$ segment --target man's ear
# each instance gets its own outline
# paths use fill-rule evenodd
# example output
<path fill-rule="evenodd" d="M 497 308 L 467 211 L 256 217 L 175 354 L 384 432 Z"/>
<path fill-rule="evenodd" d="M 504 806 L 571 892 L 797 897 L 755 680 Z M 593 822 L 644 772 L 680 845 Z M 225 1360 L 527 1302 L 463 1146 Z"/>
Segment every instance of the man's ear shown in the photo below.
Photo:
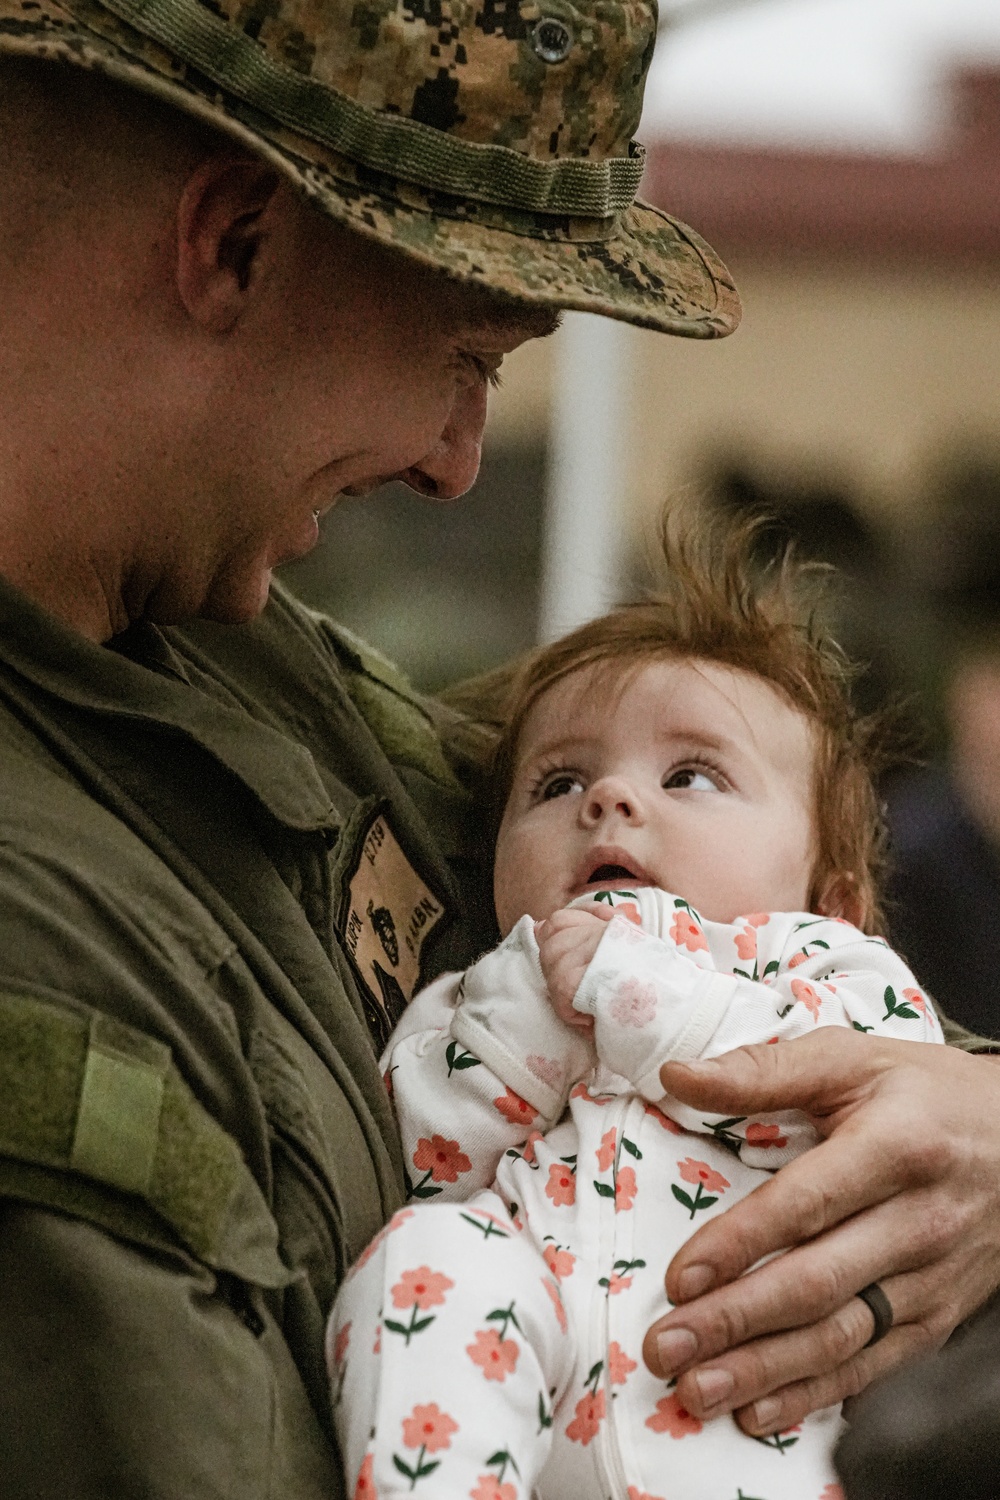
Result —
<path fill-rule="evenodd" d="M 273 227 L 274 203 L 280 180 L 274 169 L 251 157 L 221 154 L 203 161 L 187 179 L 179 202 L 177 220 L 177 288 L 182 301 L 191 317 L 209 332 L 226 333 L 236 324 L 264 271 L 264 246 Z"/>
<path fill-rule="evenodd" d="M 855 876 L 839 873 L 829 878 L 820 894 L 816 904 L 818 914 L 829 917 L 840 918 L 863 930 L 870 913 L 868 901 L 863 897 Z"/>

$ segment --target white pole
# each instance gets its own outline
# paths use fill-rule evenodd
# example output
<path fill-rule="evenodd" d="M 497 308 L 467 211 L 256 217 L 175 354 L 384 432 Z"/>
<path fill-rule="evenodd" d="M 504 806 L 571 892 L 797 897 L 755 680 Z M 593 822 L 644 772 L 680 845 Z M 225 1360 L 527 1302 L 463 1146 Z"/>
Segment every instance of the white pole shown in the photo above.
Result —
<path fill-rule="evenodd" d="M 626 329 L 618 322 L 588 314 L 568 313 L 557 335 L 543 546 L 543 567 L 539 638 L 546 642 L 610 608 L 619 598 L 624 548 L 624 485 L 627 402 Z"/>

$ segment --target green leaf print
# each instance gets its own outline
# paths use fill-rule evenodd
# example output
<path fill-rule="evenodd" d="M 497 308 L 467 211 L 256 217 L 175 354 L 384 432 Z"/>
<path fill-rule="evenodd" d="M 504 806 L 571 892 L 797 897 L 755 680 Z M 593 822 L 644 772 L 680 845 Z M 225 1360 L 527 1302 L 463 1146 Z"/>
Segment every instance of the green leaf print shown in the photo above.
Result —
<path fill-rule="evenodd" d="M 450 1077 L 453 1071 L 459 1071 L 482 1065 L 481 1060 L 467 1051 L 461 1050 L 458 1042 L 452 1040 L 446 1050 L 446 1059 L 448 1066 L 448 1077 Z"/>
<path fill-rule="evenodd" d="M 595 893 L 591 899 L 597 903 L 605 903 L 611 906 L 615 904 L 614 897 L 629 899 L 636 902 L 638 898 L 635 892 L 622 890 L 617 891 L 599 891 Z"/>
<path fill-rule="evenodd" d="M 407 1345 L 413 1335 L 422 1331 L 432 1324 L 435 1320 L 434 1314 L 424 1318 L 417 1317 L 418 1308 L 414 1307 L 411 1312 L 411 1318 L 408 1325 L 391 1319 L 384 1319 L 384 1327 L 393 1332 L 403 1336 Z"/>
<path fill-rule="evenodd" d="M 615 1189 L 610 1185 L 600 1182 L 595 1179 L 593 1185 L 598 1194 L 603 1197 L 613 1199 L 615 1196 Z"/>
<path fill-rule="evenodd" d="M 789 1448 L 795 1445 L 799 1440 L 798 1435 L 792 1434 L 786 1435 L 778 1433 L 767 1437 L 763 1437 L 750 1434 L 753 1439 L 762 1445 L 773 1449 L 782 1454 Z"/>
<path fill-rule="evenodd" d="M 621 1142 L 621 1148 L 637 1160 L 642 1160 L 642 1152 L 634 1142 L 623 1136 Z"/>
<path fill-rule="evenodd" d="M 874 1026 L 866 1026 L 856 1021 L 852 1021 L 852 1025 L 855 1030 L 864 1033 L 869 1033 L 874 1031 Z"/>
<path fill-rule="evenodd" d="M 904 1001 L 900 1004 L 892 987 L 887 985 L 884 994 L 884 1001 L 886 1005 L 886 1012 L 882 1019 L 884 1021 L 894 1016 L 904 1019 L 920 1020 L 919 1013 Z"/>
<path fill-rule="evenodd" d="M 441 1460 L 433 1460 L 424 1463 L 425 1448 L 421 1447 L 415 1466 L 411 1468 L 399 1455 L 393 1454 L 393 1462 L 396 1469 L 410 1479 L 410 1490 L 414 1488 L 418 1480 L 432 1474 L 440 1465 Z"/>
<path fill-rule="evenodd" d="M 501 1237 L 506 1238 L 510 1237 L 507 1231 L 501 1228 L 491 1219 L 483 1221 L 462 1212 L 459 1217 L 478 1230 L 487 1240 L 491 1237 Z"/>
<path fill-rule="evenodd" d="M 676 1199 L 688 1209 L 692 1220 L 697 1212 L 713 1206 L 718 1200 L 718 1196 L 704 1194 L 702 1184 L 699 1183 L 693 1198 L 675 1184 L 671 1184 L 671 1190 Z"/>
<path fill-rule="evenodd" d="M 485 1321 L 496 1321 L 502 1324 L 500 1332 L 500 1338 L 505 1339 L 507 1335 L 508 1325 L 512 1323 L 515 1328 L 524 1336 L 524 1332 L 520 1325 L 514 1312 L 515 1304 L 513 1300 L 507 1308 L 494 1309 L 486 1315 Z"/>

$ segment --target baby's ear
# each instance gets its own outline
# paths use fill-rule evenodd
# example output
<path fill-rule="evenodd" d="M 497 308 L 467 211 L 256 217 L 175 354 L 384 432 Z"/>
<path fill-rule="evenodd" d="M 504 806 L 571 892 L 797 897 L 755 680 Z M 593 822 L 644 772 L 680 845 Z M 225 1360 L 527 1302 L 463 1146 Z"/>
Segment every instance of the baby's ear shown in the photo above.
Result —
<path fill-rule="evenodd" d="M 857 879 L 851 875 L 840 873 L 830 876 L 820 894 L 816 907 L 818 914 L 835 918 L 841 918 L 862 929 L 869 914 L 868 906 L 859 889 Z"/>

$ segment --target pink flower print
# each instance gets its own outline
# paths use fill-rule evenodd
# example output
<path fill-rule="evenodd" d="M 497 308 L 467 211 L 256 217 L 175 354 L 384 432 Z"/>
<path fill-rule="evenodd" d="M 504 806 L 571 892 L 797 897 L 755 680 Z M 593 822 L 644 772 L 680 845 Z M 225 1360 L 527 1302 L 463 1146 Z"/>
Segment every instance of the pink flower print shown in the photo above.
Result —
<path fill-rule="evenodd" d="M 337 1333 L 332 1353 L 333 1362 L 336 1367 L 340 1367 L 344 1362 L 349 1344 L 352 1324 L 349 1320 Z"/>
<path fill-rule="evenodd" d="M 637 1184 L 634 1169 L 628 1166 L 624 1166 L 618 1171 L 615 1182 L 615 1212 L 623 1212 L 631 1210 L 637 1191 Z"/>
<path fill-rule="evenodd" d="M 631 1275 L 622 1275 L 613 1270 L 608 1280 L 607 1290 L 609 1295 L 616 1295 L 631 1287 L 633 1279 Z"/>
<path fill-rule="evenodd" d="M 496 1329 L 478 1330 L 474 1336 L 474 1343 L 466 1347 L 466 1351 L 474 1363 L 482 1369 L 486 1379 L 502 1382 L 510 1375 L 514 1373 L 520 1351 L 517 1343 L 513 1340 L 502 1338 Z"/>
<path fill-rule="evenodd" d="M 645 1028 L 654 1020 L 657 1012 L 657 1000 L 655 988 L 651 983 L 638 980 L 633 977 L 627 977 L 620 982 L 609 1008 L 610 1017 L 620 1025 L 637 1029 Z"/>
<path fill-rule="evenodd" d="M 413 1270 L 404 1272 L 399 1281 L 391 1290 L 393 1304 L 397 1309 L 418 1308 L 422 1311 L 443 1304 L 446 1292 L 454 1287 L 454 1282 L 444 1274 L 433 1271 L 426 1265 Z"/>
<path fill-rule="evenodd" d="M 505 1095 L 494 1099 L 493 1104 L 500 1114 L 512 1124 L 530 1126 L 536 1120 L 537 1114 L 533 1107 L 507 1086 L 505 1090 Z"/>
<path fill-rule="evenodd" d="M 678 1163 L 679 1172 L 682 1180 L 693 1185 L 701 1185 L 707 1190 L 713 1192 L 723 1191 L 731 1186 L 722 1174 L 705 1163 L 690 1158 Z"/>
<path fill-rule="evenodd" d="M 410 1417 L 403 1420 L 403 1441 L 406 1447 L 425 1450 L 433 1453 L 449 1448 L 452 1436 L 458 1431 L 458 1424 L 447 1414 L 442 1412 L 435 1402 L 425 1405 L 415 1405 Z"/>
<path fill-rule="evenodd" d="M 545 1188 L 545 1193 L 556 1206 L 570 1206 L 575 1203 L 576 1189 L 575 1177 L 569 1167 L 562 1163 L 553 1163 L 549 1169 L 549 1180 Z"/>
<path fill-rule="evenodd" d="M 844 1493 L 841 1487 L 835 1483 L 826 1485 L 817 1500 L 845 1500 Z"/>
<path fill-rule="evenodd" d="M 761 1149 L 774 1148 L 784 1148 L 787 1144 L 787 1138 L 781 1134 L 780 1127 L 775 1124 L 768 1124 L 757 1122 L 753 1122 L 746 1127 L 745 1138 L 748 1145 Z"/>
<path fill-rule="evenodd" d="M 903 998 L 915 1009 L 922 1014 L 926 1012 L 926 998 L 920 990 L 911 987 L 903 990 Z"/>
<path fill-rule="evenodd" d="M 600 1147 L 595 1151 L 599 1171 L 606 1171 L 611 1167 L 615 1159 L 616 1143 L 616 1131 L 613 1127 L 603 1135 Z"/>
<path fill-rule="evenodd" d="M 796 979 L 791 981 L 791 991 L 795 1000 L 803 1004 L 813 1017 L 814 1021 L 818 1021 L 822 1002 L 822 998 L 814 987 L 805 981 Z"/>
<path fill-rule="evenodd" d="M 637 926 L 641 925 L 641 916 L 639 908 L 634 902 L 624 902 L 615 907 L 616 915 L 620 916 Z"/>
<path fill-rule="evenodd" d="M 655 1412 L 646 1419 L 645 1426 L 656 1433 L 668 1433 L 674 1440 L 699 1433 L 702 1429 L 702 1422 L 687 1411 L 681 1404 L 676 1394 L 671 1394 L 657 1402 Z"/>
<path fill-rule="evenodd" d="M 737 955 L 740 959 L 746 961 L 755 960 L 757 956 L 757 933 L 752 927 L 746 927 L 736 934 L 734 938 Z"/>
<path fill-rule="evenodd" d="M 565 1435 L 569 1440 L 585 1446 L 597 1435 L 600 1423 L 605 1418 L 605 1396 L 603 1391 L 586 1393 L 576 1405 L 574 1418 L 567 1426 Z"/>
<path fill-rule="evenodd" d="M 543 1139 L 542 1131 L 534 1130 L 530 1133 L 521 1150 L 522 1159 L 526 1164 L 531 1165 L 535 1164 L 536 1160 L 536 1146 L 537 1142 Z"/>
<path fill-rule="evenodd" d="M 656 1497 L 646 1492 L 640 1491 L 637 1487 L 629 1485 L 627 1492 L 628 1500 L 661 1500 L 661 1497 Z"/>
<path fill-rule="evenodd" d="M 682 909 L 675 913 L 671 927 L 670 936 L 678 947 L 684 947 L 691 951 L 708 950 L 708 943 L 700 926 L 688 912 Z"/>
<path fill-rule="evenodd" d="M 645 1101 L 644 1108 L 646 1115 L 654 1118 L 667 1131 L 676 1135 L 684 1133 L 681 1126 L 662 1110 L 653 1104 Z"/>
<path fill-rule="evenodd" d="M 770 914 L 766 912 L 758 912 L 745 915 L 737 919 L 743 921 L 751 928 L 758 928 L 768 924 L 770 921 Z"/>
<path fill-rule="evenodd" d="M 556 1281 L 560 1282 L 572 1275 L 575 1268 L 576 1258 L 570 1251 L 550 1243 L 544 1247 L 543 1257 Z"/>
<path fill-rule="evenodd" d="M 675 1184 L 671 1184 L 671 1192 L 678 1202 L 688 1209 L 692 1221 L 697 1212 L 712 1207 L 718 1200 L 717 1195 L 731 1185 L 723 1175 L 705 1163 L 688 1157 L 682 1162 L 678 1162 L 678 1167 L 682 1180 L 696 1186 L 696 1191 L 693 1197 Z"/>
<path fill-rule="evenodd" d="M 393 1069 L 389 1067 L 383 1076 L 383 1081 L 385 1089 L 391 1101 L 394 1097 L 393 1093 L 392 1076 Z"/>
<path fill-rule="evenodd" d="M 543 1278 L 542 1284 L 552 1301 L 557 1320 L 563 1333 L 567 1332 L 568 1324 L 565 1310 L 557 1283 L 547 1278 Z"/>
<path fill-rule="evenodd" d="M 509 1482 L 501 1482 L 496 1475 L 487 1474 L 478 1476 L 477 1486 L 470 1492 L 470 1500 L 517 1500 L 517 1493 L 515 1485 Z"/>
<path fill-rule="evenodd" d="M 364 1459 L 358 1474 L 352 1500 L 378 1500 L 377 1491 L 375 1487 L 373 1475 L 374 1455 L 368 1452 Z"/>
<path fill-rule="evenodd" d="M 537 1078 L 551 1088 L 557 1089 L 560 1083 L 562 1075 L 562 1070 L 558 1061 L 535 1054 L 526 1057 L 525 1063 L 529 1071 Z"/>
<path fill-rule="evenodd" d="M 448 1140 L 435 1133 L 430 1139 L 421 1137 L 413 1154 L 413 1162 L 417 1169 L 426 1173 L 435 1182 L 455 1183 L 459 1175 L 471 1171 L 471 1163 L 468 1157 L 460 1150 L 458 1140 Z"/>
<path fill-rule="evenodd" d="M 637 1362 L 631 1359 L 616 1341 L 612 1341 L 608 1347 L 607 1361 L 609 1376 L 611 1383 L 617 1385 L 625 1385 L 628 1375 L 638 1367 Z"/>
<path fill-rule="evenodd" d="M 592 1094 L 585 1082 L 580 1082 L 573 1087 L 570 1093 L 570 1099 L 585 1099 L 589 1102 L 599 1107 L 603 1107 L 611 1102 L 615 1096 L 608 1094 Z"/>

